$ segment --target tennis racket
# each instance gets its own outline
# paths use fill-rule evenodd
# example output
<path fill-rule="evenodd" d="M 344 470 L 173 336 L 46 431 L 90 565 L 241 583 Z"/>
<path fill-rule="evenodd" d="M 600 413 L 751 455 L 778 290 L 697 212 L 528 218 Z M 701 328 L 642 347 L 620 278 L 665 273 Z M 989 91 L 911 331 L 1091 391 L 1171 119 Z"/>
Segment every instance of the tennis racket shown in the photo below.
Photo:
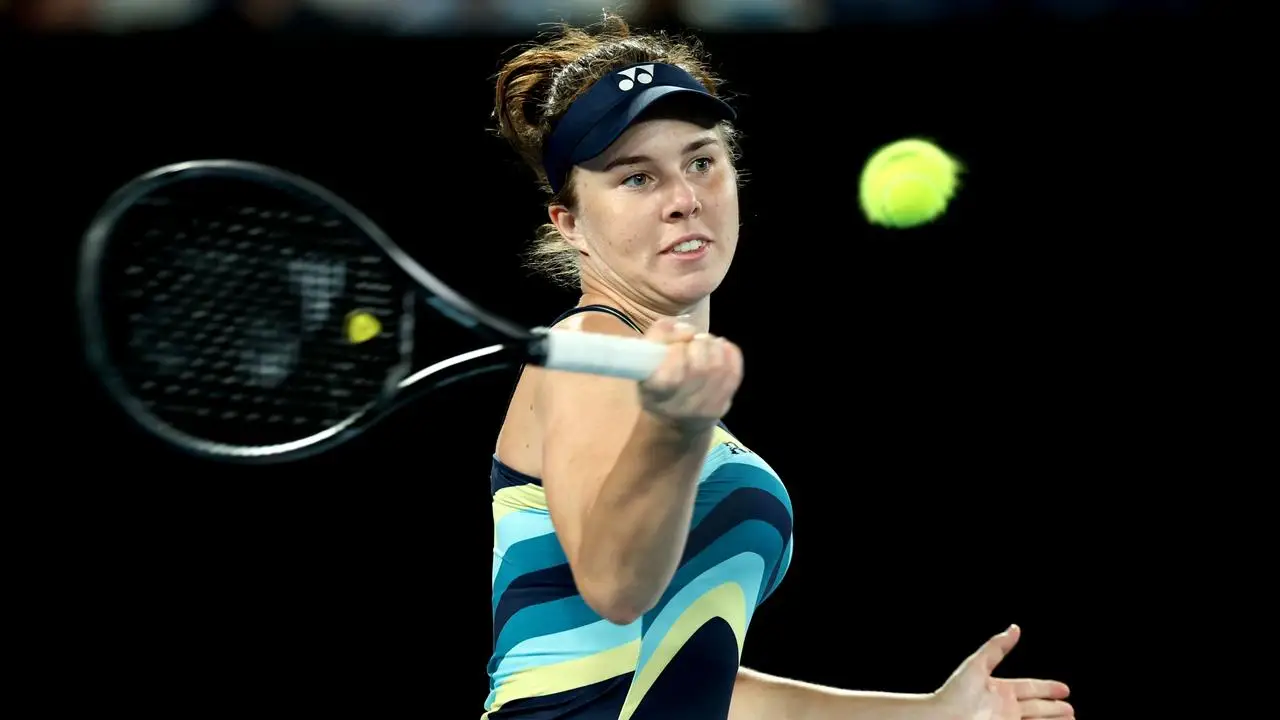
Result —
<path fill-rule="evenodd" d="M 416 262 L 360 211 L 317 183 L 277 168 L 236 160 L 205 160 L 163 166 L 130 181 L 112 195 L 88 227 L 81 250 L 78 301 L 88 363 L 112 399 L 148 432 L 197 456 L 247 462 L 283 462 L 318 453 L 349 440 L 402 404 L 451 382 L 524 363 L 555 369 L 643 381 L 662 363 L 666 346 L 641 339 L 523 326 L 486 311 L 451 289 Z M 473 340 L 467 352 L 448 354 L 430 341 L 444 331 L 442 324 Z"/>

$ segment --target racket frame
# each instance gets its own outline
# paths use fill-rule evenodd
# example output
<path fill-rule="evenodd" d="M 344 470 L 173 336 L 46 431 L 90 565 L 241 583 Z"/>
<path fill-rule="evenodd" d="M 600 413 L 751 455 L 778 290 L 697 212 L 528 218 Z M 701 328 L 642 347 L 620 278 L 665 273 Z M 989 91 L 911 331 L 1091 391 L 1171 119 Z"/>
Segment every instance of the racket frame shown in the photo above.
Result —
<path fill-rule="evenodd" d="M 554 369 L 642 380 L 659 365 L 667 348 L 645 340 L 536 327 L 527 328 L 485 309 L 459 294 L 419 264 L 364 213 L 320 184 L 286 170 L 251 161 L 227 159 L 185 161 L 162 166 L 134 178 L 111 194 L 95 215 L 83 236 L 78 269 L 77 298 L 87 362 L 112 399 L 135 421 L 151 433 L 173 445 L 198 456 L 242 463 L 275 463 L 293 461 L 321 453 L 354 437 L 418 395 L 469 377 L 526 363 Z M 379 247 L 394 264 L 426 292 L 415 289 L 406 292 L 404 322 L 412 323 L 417 300 L 492 343 L 412 371 L 413 328 L 402 328 L 402 361 L 378 398 L 330 428 L 298 440 L 264 446 L 237 446 L 205 440 L 175 429 L 148 411 L 140 400 L 130 393 L 108 357 L 106 336 L 101 315 L 101 263 L 116 223 L 140 199 L 168 184 L 199 177 L 252 178 L 286 190 L 308 194 L 344 216 Z M 428 383 L 423 381 L 464 363 L 474 363 L 468 370 L 451 372 L 444 380 Z"/>
<path fill-rule="evenodd" d="M 486 357 L 485 362 L 431 386 L 431 390 L 467 377 L 524 362 L 536 362 L 544 356 L 543 328 L 528 330 L 469 301 L 426 270 L 361 211 L 325 187 L 296 174 L 256 162 L 228 159 L 186 161 L 162 166 L 135 177 L 113 192 L 98 210 L 84 233 L 79 256 L 77 287 L 78 311 L 87 363 L 113 401 L 146 430 L 173 445 L 198 456 L 252 463 L 292 461 L 315 455 L 352 438 L 408 400 L 408 389 L 429 387 L 424 380 L 457 365 Z M 292 192 L 301 192 L 333 208 L 373 241 L 397 267 L 426 291 L 427 295 L 415 288 L 406 293 L 402 322 L 413 325 L 415 302 L 419 300 L 459 324 L 496 343 L 446 359 L 412 372 L 413 327 L 402 327 L 402 361 L 379 397 L 330 428 L 297 440 L 265 446 L 237 446 L 206 440 L 176 429 L 153 414 L 129 391 L 110 359 L 101 309 L 101 264 L 116 224 L 139 200 L 172 183 L 203 177 L 250 179 Z"/>

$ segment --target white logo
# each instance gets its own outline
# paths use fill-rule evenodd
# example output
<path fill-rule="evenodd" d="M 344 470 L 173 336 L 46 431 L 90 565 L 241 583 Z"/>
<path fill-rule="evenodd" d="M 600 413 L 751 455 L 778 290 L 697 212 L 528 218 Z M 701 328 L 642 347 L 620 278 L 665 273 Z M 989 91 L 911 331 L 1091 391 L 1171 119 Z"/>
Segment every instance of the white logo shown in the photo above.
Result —
<path fill-rule="evenodd" d="M 650 84 L 653 80 L 654 65 L 650 64 L 630 68 L 617 74 L 624 77 L 618 84 L 619 89 L 625 92 L 630 90 L 634 87 L 636 82 L 643 84 Z"/>

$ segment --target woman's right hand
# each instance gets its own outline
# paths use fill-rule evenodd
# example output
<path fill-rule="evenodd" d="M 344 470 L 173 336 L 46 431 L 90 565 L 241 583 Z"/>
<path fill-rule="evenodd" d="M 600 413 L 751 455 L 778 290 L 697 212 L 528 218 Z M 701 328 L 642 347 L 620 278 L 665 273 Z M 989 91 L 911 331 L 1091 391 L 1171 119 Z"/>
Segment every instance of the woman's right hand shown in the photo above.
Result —
<path fill-rule="evenodd" d="M 665 317 L 645 332 L 645 339 L 669 345 L 668 352 L 663 362 L 653 374 L 639 385 L 642 404 L 647 412 L 672 424 L 684 432 L 699 432 L 714 426 L 729 410 L 743 375 L 743 357 L 740 349 L 730 341 L 704 333 L 697 333 L 691 325 Z"/>

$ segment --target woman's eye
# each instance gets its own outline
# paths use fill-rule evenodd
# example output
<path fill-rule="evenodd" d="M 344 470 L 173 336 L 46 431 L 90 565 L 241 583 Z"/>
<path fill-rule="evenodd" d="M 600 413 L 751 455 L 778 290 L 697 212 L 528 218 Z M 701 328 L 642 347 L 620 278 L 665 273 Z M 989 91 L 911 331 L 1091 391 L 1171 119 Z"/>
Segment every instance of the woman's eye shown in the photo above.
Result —
<path fill-rule="evenodd" d="M 646 179 L 645 175 L 638 173 L 624 179 L 622 184 L 631 187 L 637 187 L 642 185 Z"/>
<path fill-rule="evenodd" d="M 712 159 L 704 157 L 694 160 L 692 164 L 696 172 L 704 173 L 709 171 L 711 169 Z"/>

